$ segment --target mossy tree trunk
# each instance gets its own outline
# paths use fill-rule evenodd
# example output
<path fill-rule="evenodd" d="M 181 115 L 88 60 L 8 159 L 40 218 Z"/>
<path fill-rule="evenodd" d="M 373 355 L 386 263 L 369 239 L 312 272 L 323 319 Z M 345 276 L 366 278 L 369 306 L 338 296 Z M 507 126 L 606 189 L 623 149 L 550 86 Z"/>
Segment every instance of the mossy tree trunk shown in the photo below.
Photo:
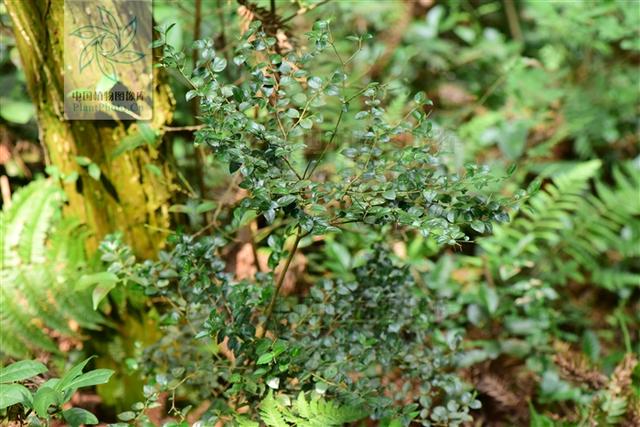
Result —
<path fill-rule="evenodd" d="M 62 182 L 68 198 L 67 212 L 83 220 L 94 232 L 86 247 L 92 251 L 106 234 L 116 231 L 123 231 L 126 242 L 131 245 L 139 256 L 153 256 L 166 237 L 163 231 L 169 227 L 168 204 L 174 184 L 170 163 L 161 157 L 157 147 L 146 145 L 113 157 L 113 152 L 126 136 L 138 131 L 138 123 L 129 121 L 66 121 L 63 114 L 64 84 L 63 42 L 64 0 L 5 0 L 14 28 L 16 42 L 23 65 L 29 91 L 36 109 L 41 142 L 46 150 L 48 162 L 57 168 L 63 176 L 79 174 L 75 182 Z M 167 86 L 160 81 L 156 74 L 153 97 L 153 118 L 149 124 L 154 130 L 161 132 L 163 127 L 172 117 L 173 99 Z M 76 162 L 76 156 L 87 157 L 101 169 L 100 179 L 91 178 L 86 168 Z"/>

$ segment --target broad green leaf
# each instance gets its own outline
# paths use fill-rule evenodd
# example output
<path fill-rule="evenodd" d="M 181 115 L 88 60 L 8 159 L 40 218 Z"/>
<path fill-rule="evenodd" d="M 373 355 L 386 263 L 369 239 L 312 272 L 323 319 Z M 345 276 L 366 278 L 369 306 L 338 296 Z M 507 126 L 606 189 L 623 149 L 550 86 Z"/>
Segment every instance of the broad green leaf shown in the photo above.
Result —
<path fill-rule="evenodd" d="M 58 405 L 60 400 L 61 396 L 60 392 L 49 387 L 41 386 L 36 392 L 34 396 L 33 405 L 35 411 L 38 416 L 42 418 L 48 418 L 48 408 L 52 405 Z"/>
<path fill-rule="evenodd" d="M 204 201 L 198 205 L 195 209 L 196 213 L 202 213 L 214 210 L 217 206 L 216 202 L 208 200 Z"/>
<path fill-rule="evenodd" d="M 263 354 L 259 357 L 259 358 L 256 363 L 257 365 L 266 364 L 272 361 L 274 357 L 274 354 L 270 352 Z"/>
<path fill-rule="evenodd" d="M 12 405 L 19 403 L 26 407 L 30 407 L 32 404 L 32 398 L 31 394 L 27 388 L 20 384 L 0 384 L 0 411 Z"/>
<path fill-rule="evenodd" d="M 74 380 L 81 375 L 84 368 L 92 358 L 96 356 L 92 356 L 72 367 L 55 385 L 55 390 L 61 391 L 69 388 L 69 384 Z"/>
<path fill-rule="evenodd" d="M 65 389 L 74 389 L 107 383 L 112 375 L 113 375 L 114 371 L 109 369 L 96 369 L 83 374 L 73 380 L 67 385 L 66 384 Z"/>
<path fill-rule="evenodd" d="M 117 275 L 113 273 L 107 272 L 98 272 L 100 273 L 87 274 L 83 275 L 78 281 L 75 286 L 75 289 L 79 291 L 86 289 L 94 285 L 99 284 L 104 284 L 117 283 L 119 279 Z"/>
<path fill-rule="evenodd" d="M 0 117 L 1 117 L 8 121 L 19 124 L 26 124 L 33 116 L 35 111 L 32 103 L 27 101 L 18 101 L 5 98 L 0 98 L 0 104 L 3 106 L 0 109 Z"/>
<path fill-rule="evenodd" d="M 88 411 L 84 409 L 80 408 L 71 408 L 62 412 L 64 419 L 68 422 L 71 427 L 79 427 L 80 425 L 87 424 L 93 425 L 99 422 L 95 415 Z"/>
<path fill-rule="evenodd" d="M 0 369 L 0 383 L 9 383 L 19 381 L 30 378 L 43 373 L 47 371 L 46 366 L 40 362 L 33 360 L 26 360 L 17 362 Z"/>
<path fill-rule="evenodd" d="M 98 284 L 94 289 L 92 293 L 92 298 L 93 310 L 97 310 L 101 301 L 116 287 L 117 282 L 104 282 Z"/>

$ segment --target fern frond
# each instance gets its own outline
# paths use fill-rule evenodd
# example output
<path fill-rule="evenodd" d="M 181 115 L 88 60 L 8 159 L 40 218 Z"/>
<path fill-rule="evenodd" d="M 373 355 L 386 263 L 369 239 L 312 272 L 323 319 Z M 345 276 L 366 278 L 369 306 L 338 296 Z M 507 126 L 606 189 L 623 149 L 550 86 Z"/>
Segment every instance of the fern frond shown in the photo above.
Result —
<path fill-rule="evenodd" d="M 104 323 L 102 316 L 93 310 L 89 291 L 80 293 L 74 290 L 76 282 L 86 269 L 87 263 L 83 245 L 87 232 L 77 221 L 61 219 L 61 208 L 64 197 L 62 190 L 49 180 L 37 180 L 15 193 L 11 206 L 0 214 L 0 254 L 2 258 L 0 300 L 0 337 L 3 343 L 0 353 L 14 357 L 28 357 L 33 351 L 43 350 L 55 353 L 59 349 L 45 330 L 52 329 L 67 337 L 75 334 L 70 325 L 71 320 L 83 327 L 97 329 Z"/>
<path fill-rule="evenodd" d="M 338 427 L 361 419 L 367 416 L 365 412 L 359 408 L 353 406 L 337 404 L 337 402 L 323 399 L 320 395 L 314 395 L 308 400 L 304 392 L 300 392 L 296 400 L 293 401 L 290 408 L 281 403 L 274 397 L 272 392 L 270 392 L 260 404 L 260 414 L 263 422 L 270 427 L 288 427 L 292 426 L 303 427 Z"/>
<path fill-rule="evenodd" d="M 553 283 L 561 284 L 570 279 L 579 282 L 590 280 L 596 284 L 613 291 L 627 293 L 631 287 L 640 285 L 639 263 L 640 249 L 637 243 L 640 232 L 640 198 L 637 193 L 640 186 L 640 172 L 632 165 L 613 170 L 614 185 L 606 185 L 596 177 L 600 164 L 598 160 L 578 164 L 557 176 L 529 201 L 522 214 L 517 216 L 510 224 L 495 227 L 493 236 L 480 241 L 480 245 L 488 255 L 494 271 L 510 272 L 501 276 L 504 281 L 523 268 L 535 268 L 539 277 Z"/>
<path fill-rule="evenodd" d="M 259 411 L 263 422 L 269 427 L 291 427 L 285 420 L 285 414 L 290 416 L 288 410 L 282 405 L 278 403 L 274 397 L 272 392 L 270 391 L 260 404 Z"/>
<path fill-rule="evenodd" d="M 337 402 L 323 399 L 318 396 L 312 397 L 308 403 L 303 393 L 300 393 L 294 405 L 294 410 L 299 416 L 297 425 L 308 427 L 318 427 L 325 426 L 329 427 L 336 426 L 342 426 L 348 423 L 362 419 L 365 415 L 363 411 L 358 408 L 344 405 L 339 405 Z"/>

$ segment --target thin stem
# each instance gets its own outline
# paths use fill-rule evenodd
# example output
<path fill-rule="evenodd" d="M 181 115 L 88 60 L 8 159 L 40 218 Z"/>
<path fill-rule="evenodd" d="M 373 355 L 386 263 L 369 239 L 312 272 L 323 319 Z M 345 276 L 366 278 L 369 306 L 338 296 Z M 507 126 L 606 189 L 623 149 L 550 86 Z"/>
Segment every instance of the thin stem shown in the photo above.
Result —
<path fill-rule="evenodd" d="M 299 243 L 303 236 L 300 227 L 298 226 L 295 240 L 293 246 L 276 282 L 276 287 L 269 303 L 264 313 L 265 317 L 262 323 L 256 328 L 256 338 L 263 338 L 266 332 L 268 323 L 272 315 L 279 292 L 284 282 L 285 277 L 290 265 L 297 250 Z"/>
<path fill-rule="evenodd" d="M 516 41 L 523 42 L 523 34 L 520 25 L 519 20 L 518 13 L 513 0 L 504 0 L 504 6 L 511 35 Z"/>
<path fill-rule="evenodd" d="M 626 320 L 623 313 L 619 307 L 615 316 L 617 318 L 620 328 L 622 332 L 626 353 L 632 353 L 633 351 L 629 331 L 627 327 Z"/>
<path fill-rule="evenodd" d="M 205 125 L 194 125 L 190 126 L 185 126 L 175 127 L 167 126 L 163 126 L 163 131 L 168 132 L 180 132 L 197 131 L 205 128 L 207 126 Z"/>
<path fill-rule="evenodd" d="M 220 29 L 219 39 L 222 50 L 225 54 L 225 58 L 227 57 L 226 52 L 227 45 L 226 44 L 226 40 L 225 29 L 226 25 L 225 20 L 225 12 L 224 7 L 221 0 L 217 0 L 217 13 L 219 21 Z"/>
<path fill-rule="evenodd" d="M 327 151 L 328 147 L 332 145 L 336 135 L 344 113 L 344 109 L 341 109 L 339 116 L 333 131 L 330 139 L 327 144 L 326 143 L 319 157 L 309 172 L 307 177 L 307 170 L 305 170 L 305 173 L 303 174 L 303 178 L 307 178 L 311 177 L 313 173 L 322 160 Z M 310 165 L 312 161 L 310 161 L 306 169 L 310 169 L 309 168 L 309 164 Z"/>
<path fill-rule="evenodd" d="M 285 157 L 283 157 L 283 159 L 291 171 L 295 174 L 299 181 L 304 179 L 303 176 L 300 175 L 290 163 L 288 159 Z"/>

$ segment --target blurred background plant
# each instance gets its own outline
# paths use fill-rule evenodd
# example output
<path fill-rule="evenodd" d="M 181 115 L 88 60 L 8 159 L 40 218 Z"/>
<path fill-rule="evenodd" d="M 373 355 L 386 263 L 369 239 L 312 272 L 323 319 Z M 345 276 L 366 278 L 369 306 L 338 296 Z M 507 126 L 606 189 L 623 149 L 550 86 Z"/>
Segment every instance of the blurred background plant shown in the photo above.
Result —
<path fill-rule="evenodd" d="M 268 425 L 302 425 L 310 419 L 307 402 L 338 425 L 367 415 L 383 419 L 382 425 L 402 425 L 420 414 L 409 403 L 394 417 L 331 390 L 331 364 L 323 366 L 319 386 L 303 389 L 274 383 L 282 352 L 292 367 L 303 363 L 278 344 L 250 350 L 265 360 L 239 380 L 227 366 L 229 348 L 214 339 L 224 325 L 206 324 L 215 303 L 205 304 L 190 280 L 215 274 L 225 283 L 269 284 L 253 278 L 272 271 L 290 252 L 294 240 L 276 232 L 287 204 L 270 213 L 240 205 L 253 188 L 241 185 L 242 164 L 220 157 L 222 148 L 208 149 L 208 138 L 195 135 L 208 111 L 185 78 L 206 77 L 206 62 L 216 69 L 221 85 L 241 85 L 234 60 L 241 38 L 258 23 L 284 53 L 291 49 L 311 52 L 327 40 L 348 69 L 346 85 L 359 88 L 376 81 L 385 92 L 375 97 L 387 123 L 403 122 L 418 91 L 426 93 L 421 110 L 440 163 L 449 171 L 462 171 L 469 163 L 486 165 L 494 179 L 484 189 L 510 200 L 526 188 L 533 196 L 509 213 L 510 223 L 472 222 L 459 227 L 469 239 L 448 247 L 413 227 L 359 228 L 321 232 L 303 240 L 284 277 L 283 289 L 309 302 L 306 315 L 284 301 L 280 312 L 320 318 L 347 309 L 326 290 L 366 282 L 374 247 L 384 246 L 383 266 L 408 265 L 408 273 L 398 273 L 413 298 L 425 298 L 431 349 L 456 344 L 446 363 L 454 373 L 459 401 L 426 415 L 434 425 L 447 425 L 446 417 L 458 410 L 457 404 L 469 404 L 474 425 L 639 425 L 640 419 L 640 194 L 639 119 L 640 5 L 633 1 L 380 1 L 198 1 L 154 0 L 154 19 L 162 32 L 157 36 L 184 62 L 183 73 L 172 67 L 162 68 L 176 101 L 173 121 L 159 130 L 140 123 L 140 138 L 121 140 L 120 151 L 134 151 L 147 144 L 157 144 L 178 178 L 169 205 L 173 231 L 197 237 L 173 236 L 157 260 L 140 260 L 115 238 L 104 241 L 98 253 L 87 253 L 80 243 L 89 229 L 71 214 L 61 215 L 65 197 L 56 184 L 62 178 L 48 163 L 38 140 L 38 130 L 6 7 L 0 3 L 1 34 L 0 55 L 0 166 L 3 201 L 2 227 L 1 350 L 6 361 L 37 356 L 60 372 L 85 355 L 99 354 L 96 366 L 117 370 L 110 383 L 97 387 L 102 406 L 92 408 L 105 421 L 144 424 L 210 422 L 239 403 L 209 390 L 230 390 L 256 396 L 251 410 L 234 418 L 241 425 L 252 425 L 249 416 Z M 295 157 L 294 168 L 317 155 L 340 114 L 343 139 L 369 119 L 330 106 L 313 105 L 317 114 L 304 132 L 307 151 Z M 312 73 L 328 81 L 336 63 L 321 56 L 314 59 Z M 325 155 L 339 171 L 353 164 L 331 145 Z M 249 284 L 239 304 L 257 304 L 260 297 Z M 388 390 L 401 383 L 395 371 L 379 379 Z M 329 23 L 328 40 L 312 26 L 320 19 Z M 299 121 L 302 108 L 297 108 L 284 120 Z M 215 257 L 200 252 L 201 245 L 214 247 Z M 315 313 L 314 299 L 323 301 L 323 313 Z M 316 349 L 309 330 L 305 349 Z M 334 169 L 318 166 L 317 173 L 333 173 Z M 351 108 L 366 109 L 356 98 Z M 409 144 L 400 134 L 393 143 Z M 410 399 L 416 391 L 398 390 Z"/>

